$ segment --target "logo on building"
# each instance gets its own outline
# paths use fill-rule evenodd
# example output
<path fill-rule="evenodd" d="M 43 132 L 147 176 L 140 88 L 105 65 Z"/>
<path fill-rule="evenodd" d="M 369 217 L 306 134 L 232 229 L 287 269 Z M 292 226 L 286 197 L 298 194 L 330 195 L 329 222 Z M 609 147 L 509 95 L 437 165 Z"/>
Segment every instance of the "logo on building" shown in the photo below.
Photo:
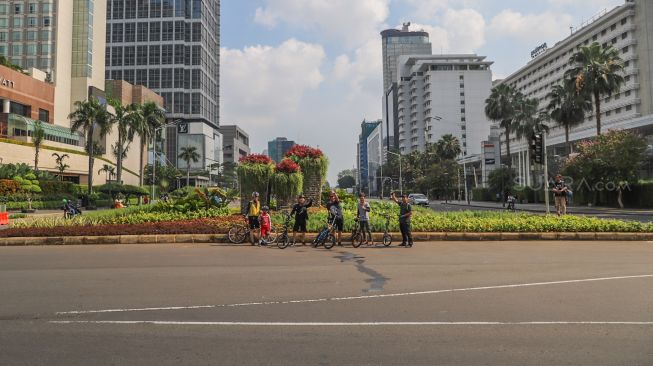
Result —
<path fill-rule="evenodd" d="M 14 88 L 14 81 L 10 80 L 7 79 L 2 76 L 0 76 L 0 85 L 4 87 L 10 88 Z"/>
<path fill-rule="evenodd" d="M 547 43 L 543 43 L 543 44 L 534 49 L 531 53 L 531 57 L 534 58 L 535 58 L 542 54 L 548 50 L 548 46 Z"/>
<path fill-rule="evenodd" d="M 177 132 L 180 134 L 188 134 L 189 132 L 189 125 L 186 123 L 181 123 L 177 125 Z"/>

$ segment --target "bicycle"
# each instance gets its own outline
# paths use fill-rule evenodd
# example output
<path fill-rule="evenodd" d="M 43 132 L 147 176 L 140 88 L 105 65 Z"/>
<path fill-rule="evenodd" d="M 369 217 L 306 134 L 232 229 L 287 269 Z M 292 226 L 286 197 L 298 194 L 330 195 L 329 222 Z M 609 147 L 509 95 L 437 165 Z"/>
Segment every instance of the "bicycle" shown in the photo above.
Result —
<path fill-rule="evenodd" d="M 316 248 L 321 245 L 322 245 L 329 250 L 333 248 L 336 244 L 336 239 L 334 234 L 335 230 L 335 224 L 336 218 L 334 216 L 330 223 L 327 220 L 327 226 L 322 229 L 315 238 L 313 242 L 313 247 Z"/>
<path fill-rule="evenodd" d="M 361 230 L 361 227 L 359 219 L 355 219 L 355 223 L 353 229 L 352 228 L 351 242 L 353 247 L 355 248 L 359 248 L 365 240 L 365 237 L 366 233 Z"/>
<path fill-rule="evenodd" d="M 242 244 L 247 238 L 250 234 L 249 224 L 247 216 L 241 216 L 244 218 L 245 224 L 233 224 L 228 233 L 228 238 L 231 243 L 236 244 Z"/>
<path fill-rule="evenodd" d="M 277 245 L 279 249 L 284 249 L 290 246 L 294 246 L 294 241 L 292 244 L 288 234 L 290 225 L 291 217 L 288 212 L 283 212 L 284 216 L 284 222 L 280 233 L 276 239 Z"/>
<path fill-rule="evenodd" d="M 384 215 L 385 219 L 386 219 L 384 233 L 383 232 L 382 242 L 385 247 L 389 247 L 392 243 L 392 237 L 389 231 L 390 221 L 390 215 Z"/>

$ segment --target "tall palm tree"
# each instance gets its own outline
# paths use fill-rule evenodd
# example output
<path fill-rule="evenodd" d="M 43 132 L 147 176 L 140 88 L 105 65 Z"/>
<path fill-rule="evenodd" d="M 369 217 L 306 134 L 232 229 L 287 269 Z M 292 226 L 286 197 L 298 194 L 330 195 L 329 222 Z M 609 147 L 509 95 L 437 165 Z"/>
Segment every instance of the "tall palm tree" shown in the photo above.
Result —
<path fill-rule="evenodd" d="M 502 84 L 492 89 L 490 97 L 486 99 L 485 114 L 491 121 L 499 122 L 499 126 L 504 129 L 506 148 L 507 160 L 507 164 L 510 168 L 512 163 L 510 148 L 510 135 L 515 125 L 515 102 L 522 98 L 521 93 L 517 92 L 514 88 L 504 84 Z"/>
<path fill-rule="evenodd" d="M 136 107 L 132 106 L 124 106 L 119 100 L 108 100 L 109 104 L 114 108 L 115 113 L 111 117 L 111 123 L 116 125 L 118 130 L 118 138 L 116 143 L 113 147 L 115 156 L 117 160 L 116 167 L 116 180 L 120 183 L 122 180 L 123 162 L 126 157 L 126 154 L 129 148 L 129 144 L 132 142 L 135 135 L 135 131 L 138 127 L 139 120 Z"/>
<path fill-rule="evenodd" d="M 113 166 L 108 164 L 104 164 L 102 168 L 99 171 L 98 169 L 98 174 L 102 174 L 104 172 L 106 175 L 106 180 L 108 181 L 116 174 L 115 171 L 116 171 L 114 167 Z"/>
<path fill-rule="evenodd" d="M 137 120 L 134 131 L 140 138 L 140 169 L 139 173 L 140 177 L 140 185 L 143 185 L 144 179 L 144 173 L 145 163 L 143 157 L 150 141 L 154 141 L 156 130 L 164 124 L 165 120 L 165 115 L 162 109 L 153 102 L 147 102 L 137 106 L 137 113 L 135 116 Z"/>
<path fill-rule="evenodd" d="M 55 162 L 57 166 L 57 170 L 59 171 L 59 180 L 63 182 L 63 173 L 64 173 L 66 169 L 70 168 L 70 166 L 64 162 L 66 158 L 70 158 L 68 154 L 63 154 L 53 153 L 51 156 L 55 158 Z"/>
<path fill-rule="evenodd" d="M 517 138 L 521 139 L 525 137 L 529 138 L 538 133 L 549 133 L 549 126 L 545 123 L 548 119 L 548 116 L 545 112 L 539 111 L 539 101 L 536 99 L 522 99 L 517 102 L 516 108 L 515 121 L 516 119 L 515 133 Z"/>
<path fill-rule="evenodd" d="M 199 153 L 197 152 L 197 148 L 192 146 L 182 147 L 181 152 L 178 157 L 186 162 L 187 168 L 187 177 L 186 186 L 189 186 L 190 174 L 191 165 L 191 161 L 195 163 L 199 161 L 200 157 Z"/>
<path fill-rule="evenodd" d="M 448 135 L 443 135 L 437 143 L 437 154 L 443 159 L 449 160 L 454 159 L 459 156 L 462 152 L 462 150 L 460 142 L 457 138 L 450 134 L 446 134 Z"/>
<path fill-rule="evenodd" d="M 41 146 L 45 138 L 45 132 L 42 126 L 42 121 L 36 121 L 34 127 L 32 134 L 32 142 L 35 148 L 35 156 L 34 160 L 35 166 L 35 171 L 38 172 L 39 157 Z"/>
<path fill-rule="evenodd" d="M 547 110 L 551 119 L 565 129 L 565 141 L 571 154 L 573 151 L 573 146 L 570 141 L 570 129 L 583 123 L 585 118 L 585 112 L 592 111 L 592 100 L 582 93 L 578 93 L 576 89 L 574 80 L 565 80 L 562 84 L 554 86 L 552 90 L 548 95 L 549 103 Z"/>
<path fill-rule="evenodd" d="M 75 110 L 68 116 L 71 121 L 71 131 L 75 132 L 81 130 L 86 136 L 86 151 L 88 155 L 88 190 L 89 196 L 92 192 L 93 186 L 93 178 L 94 172 L 93 168 L 96 155 L 97 143 L 94 139 L 96 131 L 97 130 L 101 139 L 111 131 L 111 123 L 105 106 L 101 104 L 97 98 L 91 98 L 86 101 L 79 101 L 75 102 Z"/>
<path fill-rule="evenodd" d="M 594 100 L 597 126 L 597 134 L 601 135 L 601 99 L 604 94 L 610 95 L 615 92 L 618 92 L 624 81 L 623 73 L 624 65 L 618 50 L 610 46 L 604 47 L 595 42 L 588 46 L 581 47 L 581 49 L 571 57 L 570 62 L 573 66 L 567 73 L 567 78 L 571 79 L 575 81 L 576 89 L 578 93 L 588 93 L 585 95 L 592 95 Z"/>

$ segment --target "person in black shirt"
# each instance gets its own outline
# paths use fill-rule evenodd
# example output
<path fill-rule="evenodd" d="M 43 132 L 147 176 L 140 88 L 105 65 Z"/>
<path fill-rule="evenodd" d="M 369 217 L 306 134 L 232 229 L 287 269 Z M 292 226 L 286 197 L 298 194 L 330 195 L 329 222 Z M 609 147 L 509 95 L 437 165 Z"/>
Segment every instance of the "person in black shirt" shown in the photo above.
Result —
<path fill-rule="evenodd" d="M 335 219 L 334 223 L 336 230 L 336 238 L 339 246 L 342 246 L 342 232 L 344 228 L 344 219 L 342 207 L 341 203 L 335 191 L 332 191 L 330 195 L 330 200 L 326 206 L 329 212 L 329 222 Z"/>
<path fill-rule="evenodd" d="M 567 197 L 568 192 L 569 192 L 568 188 L 565 183 L 560 174 L 558 174 L 552 190 L 554 194 L 555 203 L 556 211 L 558 216 L 566 215 L 567 211 L 566 203 Z"/>
<path fill-rule="evenodd" d="M 312 198 L 307 204 L 304 195 L 300 195 L 298 199 L 298 203 L 294 205 L 290 214 L 291 216 L 295 214 L 295 222 L 293 228 L 293 242 L 295 242 L 295 234 L 298 233 L 301 239 L 302 245 L 305 245 L 305 237 L 307 230 L 308 212 L 308 208 L 312 206 L 313 202 Z"/>
<path fill-rule="evenodd" d="M 395 202 L 400 206 L 400 210 L 399 223 L 402 236 L 402 243 L 398 246 L 402 246 L 413 247 L 413 240 L 411 230 L 411 224 L 412 208 L 408 200 L 408 195 L 404 194 L 402 197 L 401 201 L 398 200 L 394 192 L 391 195 L 391 199 Z"/>

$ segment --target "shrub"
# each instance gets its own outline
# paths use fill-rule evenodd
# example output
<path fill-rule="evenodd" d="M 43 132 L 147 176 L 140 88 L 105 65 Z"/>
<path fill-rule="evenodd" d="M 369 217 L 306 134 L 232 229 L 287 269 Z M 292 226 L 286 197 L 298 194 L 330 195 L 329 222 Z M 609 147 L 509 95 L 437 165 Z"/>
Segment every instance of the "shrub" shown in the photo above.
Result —
<path fill-rule="evenodd" d="M 15 194 L 20 190 L 20 184 L 14 180 L 10 179 L 0 179 L 0 195 L 5 196 L 7 196 Z"/>
<path fill-rule="evenodd" d="M 274 172 L 274 166 L 271 159 L 267 156 L 254 154 L 255 155 L 249 155 L 241 159 L 237 170 L 241 191 L 245 195 L 241 200 L 241 209 L 244 213 L 245 208 L 246 210 L 247 201 L 246 197 L 248 197 L 250 193 L 255 191 L 260 193 L 262 197 L 267 199 L 266 194 L 271 179 Z"/>
<path fill-rule="evenodd" d="M 290 158 L 295 157 L 299 159 L 318 159 L 324 156 L 323 152 L 319 149 L 315 148 L 305 145 L 295 145 L 286 153 L 286 157 Z"/>
<path fill-rule="evenodd" d="M 124 195 L 128 199 L 131 197 L 136 197 L 145 196 L 149 194 L 148 190 L 143 187 L 134 186 L 130 185 L 124 185 L 116 183 L 110 183 L 101 186 L 97 188 L 97 192 L 109 195 L 114 199 L 119 195 Z"/>
<path fill-rule="evenodd" d="M 41 188 L 43 195 L 53 195 L 62 194 L 75 195 L 79 192 L 75 184 L 71 182 L 51 180 L 48 181 L 40 181 L 39 185 Z"/>
<path fill-rule="evenodd" d="M 264 165 L 271 164 L 274 162 L 268 156 L 261 154 L 250 154 L 240 159 L 239 162 L 242 164 L 262 164 Z"/>
<path fill-rule="evenodd" d="M 473 188 L 472 190 L 472 194 L 473 200 L 478 201 L 484 201 L 488 202 L 492 201 L 496 201 L 496 195 L 499 191 L 494 192 L 489 188 Z"/>
<path fill-rule="evenodd" d="M 292 174 L 300 172 L 301 169 L 299 165 L 291 159 L 285 158 L 274 168 L 277 173 Z"/>

